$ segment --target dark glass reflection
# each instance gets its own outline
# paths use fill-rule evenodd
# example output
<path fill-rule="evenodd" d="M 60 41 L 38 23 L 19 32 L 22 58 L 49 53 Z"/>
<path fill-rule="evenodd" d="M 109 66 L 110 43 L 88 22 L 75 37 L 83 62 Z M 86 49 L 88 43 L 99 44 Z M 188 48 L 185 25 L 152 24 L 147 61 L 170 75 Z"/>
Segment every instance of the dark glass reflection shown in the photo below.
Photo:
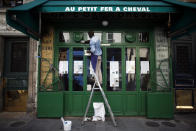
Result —
<path fill-rule="evenodd" d="M 26 72 L 27 70 L 27 43 L 12 43 L 11 50 L 12 55 L 11 56 L 11 72 Z"/>
<path fill-rule="evenodd" d="M 121 64 L 122 66 L 121 55 L 121 49 L 119 48 L 108 48 L 107 51 L 107 90 L 110 91 L 120 91 L 122 88 L 122 69 Z"/>
<path fill-rule="evenodd" d="M 135 91 L 136 89 L 136 68 L 135 64 L 136 58 L 136 52 L 135 48 L 126 48 L 126 90 L 129 91 Z"/>
<path fill-rule="evenodd" d="M 84 53 L 83 48 L 74 48 L 73 51 L 73 91 L 83 91 L 83 55 Z"/>
<path fill-rule="evenodd" d="M 67 48 L 59 48 L 59 67 L 60 65 L 61 67 L 60 62 L 64 62 L 64 63 L 61 68 L 62 68 L 64 69 L 59 69 L 59 74 L 63 87 L 65 91 L 68 91 L 69 81 L 68 65 L 69 57 L 69 49 Z"/>
<path fill-rule="evenodd" d="M 148 91 L 146 90 L 150 88 L 150 57 L 149 59 L 150 52 L 149 48 L 140 48 L 140 87 L 142 91 Z"/>
<path fill-rule="evenodd" d="M 139 42 L 144 42 L 145 43 L 149 42 L 149 32 L 139 32 L 138 36 L 139 38 Z"/>

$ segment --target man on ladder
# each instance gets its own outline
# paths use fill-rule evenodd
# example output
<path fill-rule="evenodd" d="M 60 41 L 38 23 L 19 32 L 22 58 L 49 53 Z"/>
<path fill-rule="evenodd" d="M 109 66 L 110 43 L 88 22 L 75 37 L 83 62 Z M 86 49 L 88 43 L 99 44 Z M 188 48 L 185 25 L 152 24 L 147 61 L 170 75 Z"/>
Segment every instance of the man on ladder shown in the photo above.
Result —
<path fill-rule="evenodd" d="M 100 39 L 96 36 L 95 36 L 93 31 L 89 31 L 88 34 L 90 38 L 90 40 L 85 41 L 81 41 L 81 43 L 90 44 L 90 51 L 86 52 L 89 53 L 91 53 L 91 62 L 93 69 L 97 76 L 99 80 L 100 84 L 102 84 L 102 79 L 101 64 L 101 59 L 102 51 L 100 45 Z"/>
<path fill-rule="evenodd" d="M 100 90 L 103 97 L 106 105 L 110 114 L 111 118 L 113 122 L 114 126 L 116 126 L 116 124 L 113 113 L 111 109 L 107 99 L 103 90 L 101 86 L 102 82 L 101 64 L 101 58 L 102 52 L 100 44 L 100 40 L 99 38 L 95 36 L 93 31 L 89 31 L 88 34 L 90 38 L 90 40 L 86 41 L 81 41 L 81 43 L 90 43 L 90 51 L 87 53 L 91 53 L 91 62 L 93 70 L 93 74 L 94 76 L 95 82 L 93 86 L 89 100 L 87 106 L 82 123 L 83 125 L 86 118 L 87 112 L 88 114 L 88 109 L 89 109 L 93 94 L 95 89 L 99 89 Z M 99 88 L 95 88 L 95 85 L 99 86 L 97 87 Z"/>

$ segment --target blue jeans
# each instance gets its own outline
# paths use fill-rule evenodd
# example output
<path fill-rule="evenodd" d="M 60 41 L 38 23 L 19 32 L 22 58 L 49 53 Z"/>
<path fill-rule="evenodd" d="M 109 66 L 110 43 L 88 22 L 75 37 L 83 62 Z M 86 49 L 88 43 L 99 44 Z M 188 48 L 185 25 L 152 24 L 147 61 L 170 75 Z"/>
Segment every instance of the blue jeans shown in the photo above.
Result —
<path fill-rule="evenodd" d="M 98 56 L 96 55 L 91 54 L 91 59 L 92 67 L 94 71 L 95 73 L 96 71 L 97 60 Z"/>

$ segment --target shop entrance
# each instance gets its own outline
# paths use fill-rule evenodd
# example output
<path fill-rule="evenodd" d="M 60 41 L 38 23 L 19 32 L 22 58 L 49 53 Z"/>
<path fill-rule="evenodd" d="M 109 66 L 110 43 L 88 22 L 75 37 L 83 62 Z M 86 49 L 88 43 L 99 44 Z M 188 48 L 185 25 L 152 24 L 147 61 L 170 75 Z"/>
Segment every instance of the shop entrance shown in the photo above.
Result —
<path fill-rule="evenodd" d="M 100 32 L 94 35 L 102 34 L 101 41 L 102 39 L 102 62 L 101 66 L 102 74 L 102 86 L 108 99 L 110 105 L 115 115 L 125 116 L 132 115 L 146 115 L 146 92 L 151 88 L 150 77 L 150 73 L 153 66 L 152 66 L 151 62 L 153 58 L 151 41 L 149 41 L 149 35 L 147 41 L 140 41 L 143 39 L 140 35 L 141 40 L 136 37 L 137 41 L 131 44 L 124 43 L 115 44 L 114 41 L 109 41 L 107 36 L 109 36 L 107 32 Z M 91 89 L 93 85 L 92 78 L 92 72 L 88 69 L 91 65 L 90 61 L 90 57 L 84 55 L 84 50 L 89 49 L 89 45 L 83 45 L 79 43 L 71 44 L 67 44 L 55 43 L 56 48 L 55 59 L 56 64 L 59 69 L 60 76 L 63 81 L 64 103 L 64 116 L 83 116 L 89 97 Z M 104 102 L 100 92 L 96 91 L 92 101 L 100 102 Z M 93 113 L 92 104 L 89 110 L 89 114 Z M 123 37 L 123 33 L 119 33 L 121 39 Z M 65 65 L 64 72 L 61 68 Z"/>
<path fill-rule="evenodd" d="M 11 39 L 6 39 L 5 49 L 5 53 L 4 64 L 5 62 L 4 71 L 5 84 L 4 93 L 4 110 L 7 111 L 15 112 L 20 111 L 26 111 L 27 98 L 28 94 L 27 92 L 28 86 L 28 47 L 27 40 L 29 39 L 24 38 L 16 39 L 18 38 L 15 38 Z"/>

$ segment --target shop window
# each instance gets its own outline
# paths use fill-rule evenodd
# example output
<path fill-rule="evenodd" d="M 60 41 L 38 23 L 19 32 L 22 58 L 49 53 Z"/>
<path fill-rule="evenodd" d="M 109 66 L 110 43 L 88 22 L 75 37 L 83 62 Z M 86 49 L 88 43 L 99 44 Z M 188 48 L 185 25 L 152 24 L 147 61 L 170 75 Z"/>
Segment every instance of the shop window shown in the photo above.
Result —
<path fill-rule="evenodd" d="M 110 91 L 120 91 L 122 88 L 122 66 L 121 68 L 122 64 L 121 53 L 121 48 L 108 48 L 107 51 L 107 90 Z"/>
<path fill-rule="evenodd" d="M 93 87 L 95 79 L 93 76 L 93 72 L 92 68 L 93 70 L 91 62 L 91 57 L 87 57 L 87 91 L 91 91 L 91 90 Z M 101 72 L 99 72 L 99 74 L 97 76 L 99 80 L 100 84 L 102 84 L 102 80 L 103 82 L 102 77 L 103 68 L 102 65 L 102 61 L 101 63 Z M 90 50 L 90 49 L 91 48 L 87 49 Z"/>
<path fill-rule="evenodd" d="M 140 48 L 139 52 L 140 54 L 140 87 L 142 91 L 148 91 L 146 90 L 150 88 L 150 57 L 149 59 L 150 52 L 149 48 Z"/>
<path fill-rule="evenodd" d="M 73 48 L 73 91 L 83 91 L 83 57 L 84 53 L 83 48 Z"/>
<path fill-rule="evenodd" d="M 63 42 L 68 43 L 70 42 L 70 33 L 68 32 L 60 32 L 59 35 L 59 42 Z"/>
<path fill-rule="evenodd" d="M 191 69 L 192 64 L 191 59 L 192 61 L 191 55 L 192 53 L 190 47 L 186 45 L 185 46 L 181 45 L 182 46 L 176 46 L 176 57 L 177 55 L 176 60 L 176 66 L 177 64 L 176 68 L 176 72 L 183 74 L 183 73 L 185 74 L 189 74 L 187 73 L 191 74 L 192 68 Z"/>
<path fill-rule="evenodd" d="M 135 91 L 136 89 L 136 61 L 135 63 L 136 59 L 136 49 L 134 48 L 126 48 L 126 90 L 129 91 Z"/>
<path fill-rule="evenodd" d="M 0 7 L 13 7 L 18 6 L 23 4 L 23 0 L 0 0 Z"/>
<path fill-rule="evenodd" d="M 12 55 L 11 56 L 11 72 L 26 72 L 27 70 L 27 43 L 13 43 L 11 47 L 11 51 Z"/>
<path fill-rule="evenodd" d="M 106 39 L 108 43 L 121 43 L 122 39 L 121 33 L 106 33 Z"/>
<path fill-rule="evenodd" d="M 148 43 L 149 41 L 149 32 L 139 32 L 138 36 L 139 42 Z"/>
<path fill-rule="evenodd" d="M 67 48 L 59 48 L 59 76 L 61 80 L 62 84 L 64 90 L 68 91 L 69 79 L 69 73 L 68 68 L 69 70 L 68 66 L 69 68 L 68 64 L 69 66 L 68 62 L 69 64 L 69 49 Z"/>

